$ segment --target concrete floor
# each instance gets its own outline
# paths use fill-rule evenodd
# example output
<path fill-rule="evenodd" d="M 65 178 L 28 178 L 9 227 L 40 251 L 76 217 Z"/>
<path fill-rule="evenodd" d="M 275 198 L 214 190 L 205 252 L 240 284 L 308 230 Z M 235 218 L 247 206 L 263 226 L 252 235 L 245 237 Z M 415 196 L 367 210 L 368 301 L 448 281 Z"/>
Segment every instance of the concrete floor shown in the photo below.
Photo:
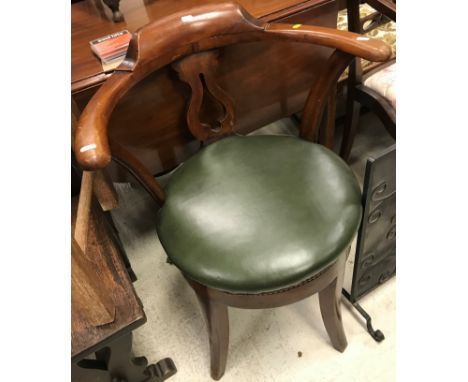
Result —
<path fill-rule="evenodd" d="M 347 302 L 343 300 L 343 319 L 349 345 L 344 353 L 337 352 L 331 345 L 321 319 L 317 295 L 282 308 L 259 310 L 245 310 L 230 308 L 230 345 L 226 372 L 222 382 L 273 382 L 308 381 L 360 382 L 373 381 L 386 382 L 395 381 L 395 277 L 362 299 L 360 303 L 371 314 L 375 327 L 381 329 L 387 338 L 381 343 L 376 343 L 366 332 L 363 320 Z M 175 382 L 193 382 L 210 381 L 209 368 L 209 351 L 205 323 L 194 294 L 175 267 L 166 263 L 166 256 L 159 242 L 155 228 L 156 207 L 142 189 L 119 183 L 120 207 L 112 213 L 138 280 L 134 285 L 143 303 L 148 320 L 146 324 L 134 332 L 134 352 L 136 356 L 145 355 L 151 363 L 170 356 L 178 368 L 178 373 L 169 380 Z M 366 115 L 361 121 L 362 133 L 358 136 L 352 160 L 352 166 L 359 178 L 371 145 L 377 150 L 392 144 L 373 115 Z M 291 133 L 295 129 L 290 119 L 270 125 L 265 131 L 272 133 Z"/>

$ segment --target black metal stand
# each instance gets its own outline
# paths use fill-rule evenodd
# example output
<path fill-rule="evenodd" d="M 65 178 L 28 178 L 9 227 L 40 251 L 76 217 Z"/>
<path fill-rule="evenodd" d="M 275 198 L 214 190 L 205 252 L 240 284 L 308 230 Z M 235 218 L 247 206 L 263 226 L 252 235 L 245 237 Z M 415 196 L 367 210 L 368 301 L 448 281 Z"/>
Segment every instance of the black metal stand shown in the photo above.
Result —
<path fill-rule="evenodd" d="M 380 342 L 384 340 L 385 338 L 384 334 L 378 329 L 374 331 L 372 324 L 372 320 L 368 313 L 361 307 L 359 303 L 355 302 L 353 302 L 349 293 L 344 289 L 342 289 L 342 293 L 345 297 L 352 305 L 363 317 L 366 321 L 366 323 L 367 331 L 376 342 Z"/>

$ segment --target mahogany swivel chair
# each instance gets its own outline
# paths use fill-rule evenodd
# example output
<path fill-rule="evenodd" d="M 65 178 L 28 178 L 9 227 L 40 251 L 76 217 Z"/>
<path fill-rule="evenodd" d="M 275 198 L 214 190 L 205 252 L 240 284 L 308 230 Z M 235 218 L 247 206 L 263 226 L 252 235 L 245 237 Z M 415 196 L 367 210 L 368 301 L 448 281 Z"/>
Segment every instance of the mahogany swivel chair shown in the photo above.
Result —
<path fill-rule="evenodd" d="M 211 357 L 211 377 L 219 380 L 225 372 L 229 336 L 228 307 L 249 308 L 272 308 L 292 303 L 318 292 L 323 320 L 333 346 L 341 352 L 345 350 L 347 343 L 341 319 L 340 302 L 345 259 L 359 226 L 362 212 L 359 186 L 349 167 L 327 147 L 316 143 L 320 121 L 328 99 L 333 94 L 336 81 L 355 56 L 374 61 L 386 61 L 392 53 L 385 44 L 356 34 L 321 27 L 264 23 L 254 18 L 237 4 L 228 2 L 214 5 L 201 5 L 148 24 L 133 35 L 125 61 L 102 86 L 90 101 L 81 116 L 75 133 L 74 149 L 77 160 L 84 169 L 91 171 L 104 168 L 113 160 L 131 172 L 160 205 L 157 227 L 159 238 L 171 262 L 178 267 L 195 292 L 207 319 Z M 304 109 L 300 137 L 268 136 L 241 136 L 233 134 L 234 108 L 232 100 L 216 82 L 213 75 L 217 60 L 216 50 L 228 45 L 262 40 L 275 41 L 292 41 L 329 47 L 335 49 L 311 89 Z M 149 74 L 171 63 L 181 79 L 190 85 L 192 93 L 187 115 L 188 126 L 192 134 L 204 144 L 203 148 L 176 169 L 164 191 L 145 167 L 107 134 L 108 120 L 115 106 L 127 91 Z M 201 122 L 200 112 L 204 89 L 223 106 L 224 115 L 215 126 Z M 327 146 L 334 143 L 328 138 Z"/>

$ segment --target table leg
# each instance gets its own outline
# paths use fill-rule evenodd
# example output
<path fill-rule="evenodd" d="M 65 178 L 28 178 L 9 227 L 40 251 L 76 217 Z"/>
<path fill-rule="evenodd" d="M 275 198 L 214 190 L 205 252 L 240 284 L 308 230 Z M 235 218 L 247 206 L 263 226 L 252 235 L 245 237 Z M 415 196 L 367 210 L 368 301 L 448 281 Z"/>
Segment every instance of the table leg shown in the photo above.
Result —
<path fill-rule="evenodd" d="M 113 21 L 115 22 L 119 22 L 123 21 L 123 16 L 121 12 L 120 11 L 119 6 L 120 0 L 103 0 L 104 4 L 108 6 L 111 10 L 113 14 Z"/>
<path fill-rule="evenodd" d="M 144 357 L 134 357 L 132 353 L 132 332 L 117 339 L 106 347 L 96 352 L 96 360 L 84 360 L 72 365 L 72 382 L 162 382 L 175 374 L 177 370 L 171 358 L 166 358 L 155 364 L 148 365 L 148 360 Z"/>
<path fill-rule="evenodd" d="M 109 372 L 103 366 L 99 361 L 91 360 L 83 360 L 78 363 L 72 363 L 71 368 L 71 382 L 111 382 L 111 377 Z"/>

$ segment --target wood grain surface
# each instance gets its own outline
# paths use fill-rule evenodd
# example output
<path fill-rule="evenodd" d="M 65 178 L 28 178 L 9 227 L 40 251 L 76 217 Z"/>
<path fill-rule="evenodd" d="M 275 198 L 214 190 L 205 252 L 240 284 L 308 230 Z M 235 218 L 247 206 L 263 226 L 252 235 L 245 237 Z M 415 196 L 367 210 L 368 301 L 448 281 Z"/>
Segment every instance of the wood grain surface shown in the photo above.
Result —
<path fill-rule="evenodd" d="M 116 72 L 99 90 L 82 113 L 75 135 L 75 155 L 85 170 L 103 168 L 109 164 L 111 157 L 108 134 L 109 119 L 120 100 L 133 88 L 150 74 L 187 55 L 220 48 L 237 46 L 252 42 L 288 41 L 309 44 L 314 47 L 331 48 L 334 52 L 326 63 L 316 70 L 319 79 L 313 83 L 307 103 L 319 101 L 320 97 L 327 96 L 330 90 L 329 79 L 342 72 L 349 62 L 348 58 L 355 56 L 374 61 L 387 61 L 391 54 L 390 48 L 384 43 L 357 34 L 334 29 L 300 24 L 270 24 L 254 18 L 235 2 L 223 2 L 214 7 L 205 5 L 175 13 L 165 18 L 146 25 L 134 34 L 129 46 L 127 56 Z M 321 101 L 313 106 L 318 119 L 308 118 L 313 123 L 307 127 L 310 132 L 303 136 L 313 136 L 325 103 Z M 137 139 L 142 143 L 141 138 L 133 129 L 126 129 L 129 139 Z M 129 141 L 121 138 L 117 142 L 124 144 Z M 155 132 L 145 125 L 146 131 Z M 184 16 L 188 11 L 190 16 Z"/>
<path fill-rule="evenodd" d="M 102 314 L 104 306 L 108 307 L 111 300 L 115 310 L 109 314 L 114 317 L 110 323 L 96 326 L 96 320 L 99 316 L 95 314 L 93 320 L 89 319 L 90 311 L 82 309 L 81 299 L 75 294 L 78 290 L 72 287 L 71 326 L 71 356 L 73 361 L 77 361 L 81 358 L 93 352 L 118 336 L 129 332 L 144 323 L 146 319 L 141 303 L 135 292 L 124 265 L 119 255 L 116 245 L 111 238 L 107 221 L 99 207 L 97 201 L 93 200 L 89 224 L 87 245 L 85 253 L 86 259 L 80 262 L 80 273 L 86 273 L 88 279 L 92 277 L 94 285 L 99 281 L 101 292 L 96 292 L 96 296 L 107 296 L 89 307 L 97 307 Z M 72 231 L 73 233 L 76 216 L 77 199 L 72 198 Z M 92 298 L 91 294 L 88 294 L 87 299 Z M 101 315 L 101 319 L 105 316 Z"/>
<path fill-rule="evenodd" d="M 316 77 L 316 70 L 322 66 L 332 50 L 325 47 L 308 46 L 298 43 L 261 41 L 227 47 L 223 49 L 219 58 L 219 70 L 216 75 L 216 82 L 232 98 L 236 115 L 234 130 L 240 133 L 249 132 L 283 117 L 288 116 L 302 109 L 311 83 Z M 190 95 L 190 87 L 181 82 L 176 73 L 171 67 L 163 67 L 132 88 L 119 102 L 109 121 L 109 135 L 116 141 L 120 143 L 153 174 L 169 171 L 199 149 L 199 144 L 190 133 L 186 121 L 185 112 Z M 151 1 L 127 0 L 122 3 L 122 11 L 125 17 L 125 23 L 112 23 L 110 13 L 105 7 L 99 10 L 94 2 L 86 0 L 72 6 L 72 90 L 74 99 L 82 111 L 100 86 L 111 75 L 103 73 L 98 59 L 92 55 L 89 45 L 91 39 L 123 29 L 133 32 L 141 26 L 178 10 L 189 8 L 205 1 Z M 334 0 L 294 1 L 281 1 L 259 0 L 255 1 L 240 1 L 252 15 L 268 22 L 276 21 L 335 27 L 337 18 L 337 4 Z M 114 181 L 130 181 L 126 171 L 112 165 L 110 169 Z"/>
<path fill-rule="evenodd" d="M 154 20 L 185 9 L 189 9 L 195 5 L 220 3 L 216 0 L 151 0 L 147 1 L 141 0 L 127 0 L 121 2 L 120 9 L 124 17 L 124 21 L 118 23 L 112 22 L 112 15 L 109 9 L 99 2 L 89 0 L 85 0 L 72 5 L 71 21 L 72 33 L 72 50 L 71 54 L 72 70 L 72 90 L 75 91 L 83 87 L 95 85 L 105 80 L 107 76 L 103 71 L 100 62 L 92 53 L 89 47 L 89 41 L 102 36 L 125 29 L 134 32 L 144 25 Z M 254 16 L 269 21 L 276 20 L 331 1 L 327 0 L 239 0 L 238 3 L 244 6 L 246 10 Z"/>
<path fill-rule="evenodd" d="M 234 133 L 244 134 L 281 118 L 289 116 L 302 110 L 311 86 L 329 58 L 336 44 L 329 34 L 319 32 L 320 26 L 335 27 L 338 5 L 337 1 L 275 2 L 263 1 L 247 2 L 246 9 L 255 16 L 264 15 L 257 22 L 268 26 L 268 33 L 257 41 L 229 44 L 219 50 L 218 69 L 212 80 L 230 97 L 235 113 Z M 134 86 L 134 80 L 130 81 L 122 96 L 116 97 L 111 115 L 106 116 L 107 111 L 102 114 L 103 120 L 109 118 L 107 131 L 112 141 L 117 142 L 152 174 L 169 171 L 198 150 L 200 146 L 188 129 L 185 112 L 191 96 L 190 87 L 179 79 L 174 69 L 169 66 L 162 65 Z M 180 19 L 190 14 L 194 8 L 182 8 L 183 0 L 176 6 L 161 0 L 157 7 L 167 6 L 156 16 L 150 11 L 146 15 L 150 14 L 162 22 L 161 28 L 152 32 L 152 38 L 164 36 L 164 39 L 173 41 L 173 32 L 176 24 L 168 25 L 167 20 L 174 20 L 173 16 L 163 17 L 174 12 Z M 381 47 L 371 41 L 361 41 L 351 37 L 339 47 L 361 56 L 372 54 L 369 58 L 382 59 Z M 97 88 L 96 81 L 91 88 L 73 83 L 81 90 L 74 93 L 74 98 L 80 108 L 84 108 Z M 110 170 L 114 180 L 125 181 L 129 180 L 126 172 L 111 165 Z M 207 8 L 215 11 L 221 2 L 207 1 L 196 4 L 212 4 Z M 136 7 L 140 10 L 157 5 L 149 0 L 145 6 Z M 301 43 L 310 38 L 321 46 Z M 101 17 L 96 23 L 106 24 L 110 22 Z M 106 141 L 99 137 L 99 146 L 106 146 Z M 172 62 L 164 54 L 158 60 Z M 314 25 L 314 31 L 307 32 L 307 25 Z M 283 23 L 282 25 L 269 24 L 268 20 Z M 88 46 L 80 55 L 90 54 Z M 173 51 L 176 56 L 184 52 L 182 46 L 179 52 Z M 294 25 L 301 25 L 301 30 L 290 28 Z M 86 24 L 83 18 L 83 24 L 78 23 L 79 30 Z M 119 76 L 121 69 L 110 78 Z M 152 53 L 157 54 L 163 53 L 161 49 Z M 92 33 L 91 25 L 87 33 Z M 137 0 L 128 0 L 133 4 Z M 209 45 L 202 49 L 210 49 Z"/>
<path fill-rule="evenodd" d="M 74 239 L 72 237 L 71 258 L 71 289 L 72 305 L 89 324 L 94 327 L 112 323 L 115 318 L 115 307 L 112 296 L 112 291 L 106 289 L 100 276 L 97 272 L 92 261 L 88 260 Z"/>

